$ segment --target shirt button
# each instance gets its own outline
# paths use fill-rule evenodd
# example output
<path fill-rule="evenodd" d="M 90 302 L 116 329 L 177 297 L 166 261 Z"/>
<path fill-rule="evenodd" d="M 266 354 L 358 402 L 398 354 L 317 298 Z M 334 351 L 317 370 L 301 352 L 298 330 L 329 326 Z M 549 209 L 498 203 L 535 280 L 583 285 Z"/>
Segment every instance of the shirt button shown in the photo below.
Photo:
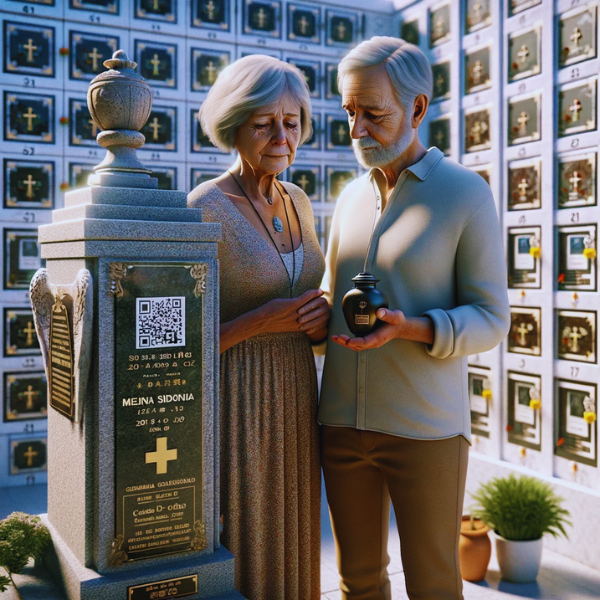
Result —
<path fill-rule="evenodd" d="M 365 356 L 361 356 L 360 361 L 362 362 L 360 363 L 364 363 L 366 362 L 366 358 Z"/>

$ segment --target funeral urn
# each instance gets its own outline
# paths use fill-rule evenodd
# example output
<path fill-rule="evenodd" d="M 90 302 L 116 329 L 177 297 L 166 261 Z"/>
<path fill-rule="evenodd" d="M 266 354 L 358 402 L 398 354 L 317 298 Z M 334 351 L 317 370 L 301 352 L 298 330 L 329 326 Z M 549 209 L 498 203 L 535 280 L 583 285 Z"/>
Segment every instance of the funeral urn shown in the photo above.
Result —
<path fill-rule="evenodd" d="M 388 307 L 388 301 L 385 295 L 380 291 L 375 288 L 378 281 L 371 273 L 366 272 L 362 272 L 352 279 L 354 283 L 354 288 L 347 293 L 342 300 L 342 308 L 348 327 L 353 334 L 357 336 L 362 336 L 367 335 L 376 329 L 378 325 L 377 312 L 378 309 Z"/>

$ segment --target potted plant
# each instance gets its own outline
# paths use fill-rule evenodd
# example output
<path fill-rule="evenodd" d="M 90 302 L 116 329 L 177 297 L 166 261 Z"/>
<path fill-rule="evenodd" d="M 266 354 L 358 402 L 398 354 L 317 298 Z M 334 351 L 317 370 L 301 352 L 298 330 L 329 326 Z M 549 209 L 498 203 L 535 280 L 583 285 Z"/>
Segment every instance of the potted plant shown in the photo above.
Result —
<path fill-rule="evenodd" d="M 495 478 L 484 484 L 472 496 L 480 506 L 473 512 L 495 532 L 497 556 L 502 578 L 512 582 L 532 582 L 536 580 L 541 560 L 543 534 L 549 533 L 555 537 L 560 534 L 567 536 L 564 526 L 571 523 L 567 519 L 569 512 L 561 506 L 562 498 L 558 497 L 550 486 L 537 478 L 524 476 L 520 477 L 511 474 L 504 478 Z"/>
<path fill-rule="evenodd" d="M 474 582 L 484 580 L 491 555 L 491 544 L 488 533 L 489 527 L 471 513 L 462 517 L 459 542 L 459 561 L 461 576 L 463 580 Z"/>

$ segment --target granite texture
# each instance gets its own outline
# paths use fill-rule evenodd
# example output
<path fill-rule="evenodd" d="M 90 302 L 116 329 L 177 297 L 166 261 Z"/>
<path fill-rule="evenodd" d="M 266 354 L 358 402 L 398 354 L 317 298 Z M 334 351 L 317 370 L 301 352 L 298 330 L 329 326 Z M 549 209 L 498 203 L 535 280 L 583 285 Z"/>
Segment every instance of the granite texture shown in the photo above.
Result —
<path fill-rule="evenodd" d="M 199 209 L 190 214 L 189 209 L 181 208 L 148 207 L 143 210 L 132 211 L 130 206 L 116 205 L 88 204 L 84 204 L 53 211 L 52 216 L 53 223 L 75 220 L 76 219 L 108 219 L 152 221 L 189 221 L 202 222 L 202 213 Z"/>
<path fill-rule="evenodd" d="M 38 228 L 38 240 L 42 244 L 82 240 L 108 240 L 137 242 L 142 241 L 191 241 L 217 242 L 221 238 L 220 224 L 212 224 L 188 222 L 123 220 L 89 219 L 88 218 L 42 225 Z"/>
<path fill-rule="evenodd" d="M 72 191 L 65 194 L 64 206 L 67 208 L 81 204 L 113 204 L 140 207 L 156 206 L 160 207 L 187 208 L 187 192 L 172 190 L 155 190 L 128 188 L 106 187 L 93 186 Z"/>
<path fill-rule="evenodd" d="M 568 539 L 562 537 L 554 538 L 547 534 L 544 539 L 544 547 L 597 570 L 600 565 L 600 537 L 589 533 L 600 531 L 600 491 L 591 490 L 570 482 L 544 476 L 528 468 L 510 464 L 470 452 L 465 501 L 465 508 L 473 501 L 468 495 L 477 489 L 480 483 L 485 482 L 494 477 L 506 477 L 512 472 L 537 477 L 550 484 L 558 495 L 564 498 L 564 507 L 571 512 L 570 519 L 573 525 L 566 528 Z"/>

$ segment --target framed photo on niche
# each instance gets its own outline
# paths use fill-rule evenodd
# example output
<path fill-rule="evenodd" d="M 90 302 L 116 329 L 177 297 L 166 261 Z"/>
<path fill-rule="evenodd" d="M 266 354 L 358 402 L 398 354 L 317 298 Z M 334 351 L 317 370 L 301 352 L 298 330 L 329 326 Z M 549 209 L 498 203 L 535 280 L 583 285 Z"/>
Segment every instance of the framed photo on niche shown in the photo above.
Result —
<path fill-rule="evenodd" d="M 558 267 L 557 284 L 558 290 L 569 290 L 596 291 L 596 236 L 597 225 L 566 226 L 557 227 L 558 237 Z"/>
<path fill-rule="evenodd" d="M 542 450 L 541 437 L 541 410 L 532 408 L 532 401 L 541 401 L 541 377 L 537 375 L 508 371 L 507 376 L 507 426 L 506 426 L 508 442 L 514 444 L 538 451 Z"/>
<path fill-rule="evenodd" d="M 518 228 L 508 228 L 508 235 L 507 251 L 508 259 L 508 288 L 519 288 L 541 289 L 541 272 L 540 259 L 535 257 L 531 250 L 533 248 L 541 248 L 541 227 L 535 226 L 536 227 Z"/>

